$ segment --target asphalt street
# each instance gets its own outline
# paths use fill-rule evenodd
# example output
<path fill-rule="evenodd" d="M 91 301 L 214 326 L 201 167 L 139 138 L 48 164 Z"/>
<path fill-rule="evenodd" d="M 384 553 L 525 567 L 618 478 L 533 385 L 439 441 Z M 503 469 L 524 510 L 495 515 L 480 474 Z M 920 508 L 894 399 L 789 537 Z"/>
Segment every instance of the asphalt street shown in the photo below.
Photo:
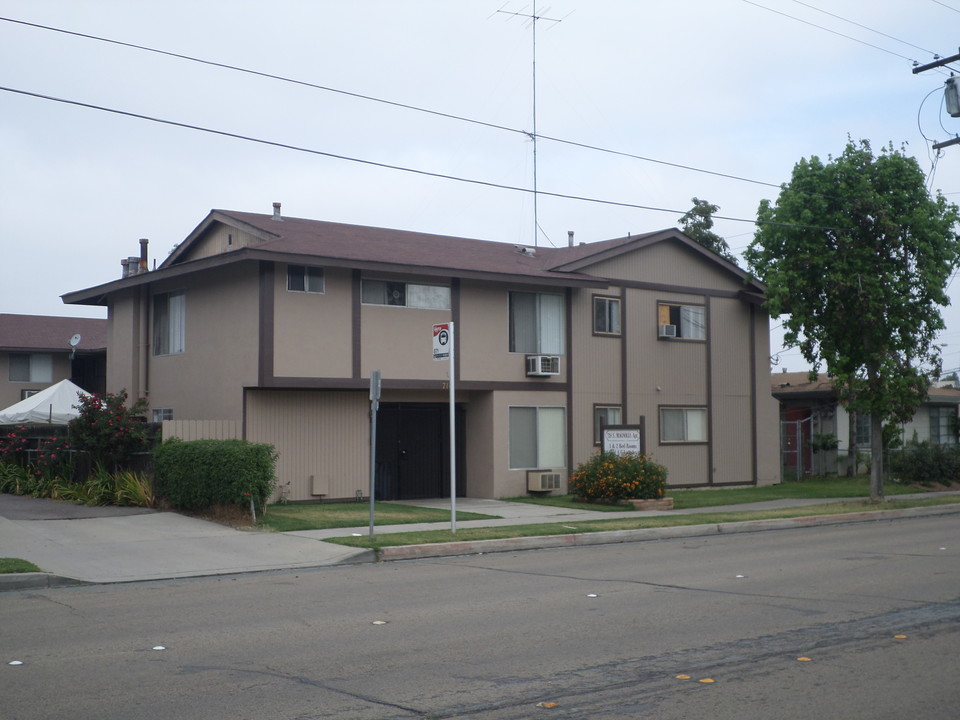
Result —
<path fill-rule="evenodd" d="M 0 685 L 5 719 L 94 718 L 371 718 L 678 718 L 955 718 L 960 696 L 960 516 L 952 515 L 738 535 L 668 539 L 651 542 L 281 571 L 244 575 L 0 593 Z"/>

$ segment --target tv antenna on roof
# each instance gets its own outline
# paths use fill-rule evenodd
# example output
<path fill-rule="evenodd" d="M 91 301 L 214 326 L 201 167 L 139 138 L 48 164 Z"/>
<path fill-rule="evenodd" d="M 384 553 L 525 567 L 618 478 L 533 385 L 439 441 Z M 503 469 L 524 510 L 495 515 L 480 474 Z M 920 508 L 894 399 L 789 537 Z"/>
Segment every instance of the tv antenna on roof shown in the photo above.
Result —
<path fill-rule="evenodd" d="M 534 215 L 534 247 L 537 247 L 540 230 L 538 219 L 538 191 L 537 168 L 537 110 L 536 61 L 536 31 L 538 22 L 545 21 L 558 24 L 571 15 L 572 11 L 562 18 L 550 18 L 538 13 L 536 1 L 534 0 L 529 13 L 521 11 L 509 11 L 504 9 L 508 3 L 504 4 L 495 14 L 504 14 L 528 19 L 532 30 L 532 131 L 527 133 L 533 144 L 533 193 Z M 547 12 L 551 9 L 547 7 L 540 12 Z"/>

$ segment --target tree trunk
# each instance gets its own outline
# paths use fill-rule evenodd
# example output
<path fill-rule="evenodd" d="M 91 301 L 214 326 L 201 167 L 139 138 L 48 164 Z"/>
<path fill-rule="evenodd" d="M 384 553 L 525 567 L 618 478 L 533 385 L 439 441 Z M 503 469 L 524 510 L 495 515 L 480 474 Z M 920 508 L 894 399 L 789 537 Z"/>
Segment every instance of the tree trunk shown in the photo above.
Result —
<path fill-rule="evenodd" d="M 879 502 L 884 500 L 883 483 L 883 433 L 882 418 L 874 412 L 870 415 L 871 433 L 871 462 L 870 495 L 872 501 Z"/>
<path fill-rule="evenodd" d="M 857 436 L 857 414 L 856 410 L 850 410 L 848 414 L 849 421 L 848 430 L 848 463 L 846 473 L 846 477 L 855 477 L 858 472 L 858 461 L 857 457 L 858 453 Z"/>

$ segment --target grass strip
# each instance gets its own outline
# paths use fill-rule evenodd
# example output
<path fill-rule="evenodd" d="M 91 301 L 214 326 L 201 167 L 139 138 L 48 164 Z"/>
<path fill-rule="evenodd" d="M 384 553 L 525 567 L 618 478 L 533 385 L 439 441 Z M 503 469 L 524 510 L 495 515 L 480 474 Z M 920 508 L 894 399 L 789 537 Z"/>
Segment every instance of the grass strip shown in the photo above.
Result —
<path fill-rule="evenodd" d="M 0 574 L 20 573 L 41 572 L 43 571 L 34 564 L 28 561 L 17 558 L 0 558 Z"/>
<path fill-rule="evenodd" d="M 361 527 L 369 524 L 369 502 L 359 503 L 341 503 L 298 504 L 290 503 L 269 505 L 260 522 L 260 527 L 279 532 L 355 527 Z M 450 510 L 418 507 L 389 502 L 374 502 L 375 525 L 393 525 L 450 521 Z M 457 511 L 457 520 L 482 520 L 498 517 L 463 511 Z"/>
<path fill-rule="evenodd" d="M 918 499 L 888 500 L 882 503 L 859 501 L 774 510 L 651 516 L 632 518 L 492 527 L 462 528 L 455 534 L 447 530 L 438 530 L 357 537 L 335 537 L 326 541 L 348 546 L 378 549 L 382 547 L 524 537 L 637 529 L 716 524 L 756 520 L 843 514 L 877 510 L 888 510 L 956 504 L 960 503 L 960 496 Z"/>

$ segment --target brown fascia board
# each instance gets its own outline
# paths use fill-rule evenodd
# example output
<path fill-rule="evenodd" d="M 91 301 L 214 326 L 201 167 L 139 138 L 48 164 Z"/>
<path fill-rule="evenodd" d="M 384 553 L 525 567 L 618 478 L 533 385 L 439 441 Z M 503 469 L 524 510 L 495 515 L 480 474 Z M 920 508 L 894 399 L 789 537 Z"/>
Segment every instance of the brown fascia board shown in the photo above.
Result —
<path fill-rule="evenodd" d="M 136 287 L 159 280 L 173 278 L 244 261 L 265 261 L 329 267 L 342 267 L 377 272 L 427 276 L 450 277 L 543 286 L 606 288 L 608 284 L 605 280 L 580 274 L 559 273 L 555 276 L 528 275 L 517 273 L 501 273 L 482 271 L 459 270 L 455 268 L 414 266 L 368 261 L 358 261 L 312 255 L 303 255 L 273 252 L 254 247 L 248 247 L 192 261 L 188 261 L 160 267 L 156 270 L 115 280 L 101 285 L 63 295 L 61 299 L 66 304 L 94 305 L 107 306 L 107 296 L 115 292 Z"/>
<path fill-rule="evenodd" d="M 585 250 L 597 246 L 594 251 L 573 261 L 550 267 L 555 271 L 577 271 L 593 264 L 667 240 L 675 240 L 736 276 L 751 288 L 745 291 L 744 299 L 751 300 L 747 295 L 759 293 L 761 297 L 761 302 L 765 300 L 766 287 L 732 262 L 694 241 L 677 228 L 672 228 L 659 231 L 581 246 Z"/>

